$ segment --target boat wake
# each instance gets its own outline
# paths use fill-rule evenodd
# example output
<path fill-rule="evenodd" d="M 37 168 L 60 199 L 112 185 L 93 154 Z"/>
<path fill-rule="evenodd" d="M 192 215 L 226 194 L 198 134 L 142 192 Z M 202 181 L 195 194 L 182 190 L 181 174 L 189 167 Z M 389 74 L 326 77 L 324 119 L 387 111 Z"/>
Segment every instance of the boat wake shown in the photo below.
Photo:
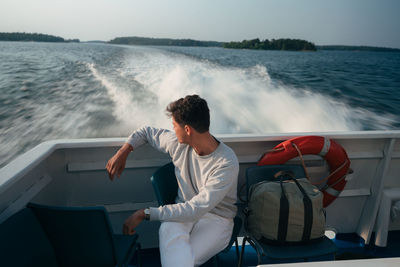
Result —
<path fill-rule="evenodd" d="M 373 122 L 376 129 L 388 129 L 393 121 L 390 117 L 383 118 L 372 112 L 363 109 L 350 107 L 341 99 L 337 99 L 314 92 L 307 88 L 292 88 L 271 79 L 265 66 L 257 65 L 247 68 L 221 66 L 215 63 L 180 54 L 155 49 L 134 47 L 132 52 L 112 75 L 100 72 L 94 64 L 88 64 L 89 68 L 98 81 L 105 87 L 110 97 L 114 102 L 113 115 L 118 118 L 120 131 L 128 133 L 141 125 L 148 124 L 158 127 L 171 128 L 170 122 L 165 115 L 165 108 L 170 102 L 188 94 L 198 94 L 208 100 L 211 112 L 211 131 L 218 134 L 245 133 L 265 133 L 362 130 L 365 122 Z"/>

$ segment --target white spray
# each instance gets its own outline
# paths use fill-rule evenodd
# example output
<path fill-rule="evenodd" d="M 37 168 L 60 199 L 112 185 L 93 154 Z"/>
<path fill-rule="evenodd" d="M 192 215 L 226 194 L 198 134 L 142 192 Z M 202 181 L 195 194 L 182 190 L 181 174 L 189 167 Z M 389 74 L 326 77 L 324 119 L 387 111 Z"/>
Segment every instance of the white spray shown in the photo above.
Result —
<path fill-rule="evenodd" d="M 129 76 L 141 85 L 142 91 L 140 98 L 137 91 L 117 86 L 108 81 L 106 77 L 99 74 L 93 65 L 89 66 L 94 76 L 102 82 L 115 104 L 114 114 L 122 123 L 119 127 L 129 132 L 142 125 L 151 125 L 157 127 L 171 128 L 171 123 L 165 115 L 165 107 L 172 101 L 189 94 L 198 94 L 208 101 L 211 112 L 211 132 L 216 133 L 251 133 L 337 131 L 358 130 L 362 129 L 360 119 L 366 118 L 378 120 L 378 116 L 370 112 L 357 110 L 324 95 L 313 93 L 309 90 L 290 88 L 271 81 L 266 67 L 258 65 L 247 69 L 231 67 L 224 67 L 211 62 L 160 50 L 133 46 L 132 51 L 139 49 L 140 53 L 133 53 L 126 61 L 119 71 L 121 76 Z"/>

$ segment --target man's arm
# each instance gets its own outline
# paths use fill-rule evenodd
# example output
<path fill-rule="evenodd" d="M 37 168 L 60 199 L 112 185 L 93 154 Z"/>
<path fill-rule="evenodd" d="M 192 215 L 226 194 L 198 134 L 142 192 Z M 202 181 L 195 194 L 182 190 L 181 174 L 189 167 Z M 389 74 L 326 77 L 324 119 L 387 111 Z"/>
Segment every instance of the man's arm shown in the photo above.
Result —
<path fill-rule="evenodd" d="M 234 188 L 236 189 L 238 173 L 238 165 L 232 164 L 219 168 L 208 180 L 205 186 L 201 189 L 199 193 L 191 199 L 185 202 L 181 203 L 167 205 L 156 208 L 150 207 L 150 220 L 171 221 L 191 221 L 196 220 L 211 210 L 223 200 L 229 191 L 230 191 Z"/>
<path fill-rule="evenodd" d="M 136 148 L 147 142 L 159 151 L 169 153 L 170 155 L 176 151 L 178 143 L 174 134 L 167 130 L 151 128 L 152 127 L 145 127 L 136 131 L 129 137 L 127 141 L 109 161 L 106 166 L 106 169 L 109 175 L 110 180 L 114 180 L 114 175 L 120 176 L 125 167 L 128 155 Z M 127 218 L 123 226 L 123 234 L 131 235 L 135 233 L 135 229 L 145 218 L 144 210 L 142 209 L 137 211 Z"/>
<path fill-rule="evenodd" d="M 110 180 L 113 180 L 115 175 L 120 176 L 125 167 L 126 161 L 129 154 L 131 152 L 136 148 L 146 143 L 148 143 L 155 148 L 162 152 L 171 154 L 176 150 L 178 144 L 175 135 L 171 132 L 167 130 L 162 129 L 158 129 L 150 127 L 143 127 L 143 128 L 136 130 L 133 134 L 129 136 L 126 142 L 112 158 L 107 162 L 106 169 L 109 175 Z"/>
<path fill-rule="evenodd" d="M 118 177 L 119 178 L 123 170 L 124 170 L 127 158 L 130 152 L 133 151 L 133 147 L 129 144 L 125 143 L 118 151 L 108 162 L 106 166 L 106 169 L 109 175 L 109 177 L 111 181 L 114 179 L 114 175 L 117 175 Z"/>
<path fill-rule="evenodd" d="M 148 143 L 154 148 L 163 153 L 168 153 L 172 157 L 178 146 L 178 142 L 175 134 L 169 130 L 156 128 L 152 127 L 142 127 L 131 134 L 126 141 L 126 143 L 130 144 L 134 149 L 146 143 Z"/>

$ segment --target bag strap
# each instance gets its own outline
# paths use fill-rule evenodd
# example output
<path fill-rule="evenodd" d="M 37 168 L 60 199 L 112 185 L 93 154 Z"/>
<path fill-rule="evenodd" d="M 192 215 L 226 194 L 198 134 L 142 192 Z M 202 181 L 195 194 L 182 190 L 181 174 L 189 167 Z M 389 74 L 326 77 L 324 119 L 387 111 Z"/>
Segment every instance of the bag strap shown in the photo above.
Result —
<path fill-rule="evenodd" d="M 307 170 L 303 157 L 303 156 L 300 149 L 299 148 L 295 143 L 291 143 L 292 145 L 296 150 L 297 151 L 300 158 L 301 162 L 303 168 L 307 179 L 311 182 L 310 177 Z"/>
<path fill-rule="evenodd" d="M 281 206 L 280 207 L 279 223 L 278 232 L 278 240 L 285 240 L 287 232 L 288 225 L 289 207 L 289 203 L 284 190 L 283 183 L 283 177 L 289 177 L 289 179 L 293 180 L 301 192 L 303 196 L 304 218 L 304 225 L 302 237 L 302 241 L 306 241 L 310 239 L 311 235 L 312 226 L 313 218 L 313 213 L 312 202 L 310 198 L 298 181 L 295 178 L 292 172 L 286 171 L 281 171 L 275 174 L 275 178 L 278 174 L 280 178 L 281 191 L 282 191 L 280 202 Z M 280 239 L 281 236 L 284 239 Z"/>
<path fill-rule="evenodd" d="M 280 241 L 286 241 L 288 227 L 289 211 L 289 202 L 287 198 L 283 184 L 283 179 L 284 175 L 280 175 L 280 185 L 281 189 L 280 206 L 279 214 L 278 233 L 277 240 Z"/>
<path fill-rule="evenodd" d="M 302 241 L 306 241 L 310 239 L 311 235 L 312 226 L 313 220 L 313 212 L 312 201 L 303 188 L 298 182 L 295 178 L 294 180 L 295 182 L 303 194 L 304 215 L 304 226 L 302 238 Z"/>

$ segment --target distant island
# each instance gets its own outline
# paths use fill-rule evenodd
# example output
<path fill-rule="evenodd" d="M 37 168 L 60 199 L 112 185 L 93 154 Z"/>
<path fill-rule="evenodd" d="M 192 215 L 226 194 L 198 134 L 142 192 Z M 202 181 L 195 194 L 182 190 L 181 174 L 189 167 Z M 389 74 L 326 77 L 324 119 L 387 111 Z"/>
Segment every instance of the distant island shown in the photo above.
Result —
<path fill-rule="evenodd" d="M 315 45 L 312 43 L 305 40 L 297 39 L 274 39 L 270 40 L 266 39 L 262 41 L 258 38 L 250 40 L 245 40 L 237 42 L 202 41 L 190 39 L 153 38 L 143 37 L 137 37 L 117 37 L 107 42 L 99 40 L 87 41 L 84 43 L 105 43 L 114 44 L 137 45 L 165 46 L 210 47 L 219 47 L 235 49 L 273 50 L 294 51 L 309 51 L 326 50 L 349 51 L 363 51 L 386 52 L 400 52 L 400 49 L 393 48 L 366 46 L 332 45 Z M 65 39 L 61 37 L 45 34 L 36 33 L 14 32 L 10 33 L 0 32 L 0 41 L 28 41 L 41 42 L 80 42 L 80 39 Z"/>
<path fill-rule="evenodd" d="M 263 42 L 258 38 L 250 40 L 244 40 L 241 42 L 234 42 L 224 43 L 223 48 L 244 49 L 268 50 L 278 50 L 301 51 L 317 51 L 316 46 L 312 43 L 304 40 L 296 39 L 276 39 L 278 40 L 273 39 L 270 41 L 266 38 Z"/>
<path fill-rule="evenodd" d="M 257 38 L 252 40 L 244 40 L 241 42 L 228 42 L 206 41 L 201 41 L 189 39 L 180 39 L 158 38 L 134 37 L 118 37 L 108 42 L 114 44 L 137 45 L 167 46 L 188 46 L 211 47 L 222 47 L 226 48 L 247 49 L 274 50 L 308 51 L 316 51 L 315 45 L 309 42 L 304 40 L 292 39 L 283 39 L 273 40 L 269 41 L 268 39 L 261 41 Z"/>
<path fill-rule="evenodd" d="M 190 46 L 211 47 L 222 47 L 223 43 L 214 41 L 201 41 L 189 39 L 180 39 L 158 38 L 135 37 L 134 37 L 118 37 L 108 42 L 114 44 L 138 45 L 142 45 L 163 46 Z"/>
<path fill-rule="evenodd" d="M 46 42 L 80 42 L 80 40 L 78 39 L 65 39 L 61 37 L 51 35 L 36 33 L 27 33 L 23 32 L 23 33 L 16 32 L 8 33 L 4 32 L 0 32 L 0 41 L 25 41 Z"/>

